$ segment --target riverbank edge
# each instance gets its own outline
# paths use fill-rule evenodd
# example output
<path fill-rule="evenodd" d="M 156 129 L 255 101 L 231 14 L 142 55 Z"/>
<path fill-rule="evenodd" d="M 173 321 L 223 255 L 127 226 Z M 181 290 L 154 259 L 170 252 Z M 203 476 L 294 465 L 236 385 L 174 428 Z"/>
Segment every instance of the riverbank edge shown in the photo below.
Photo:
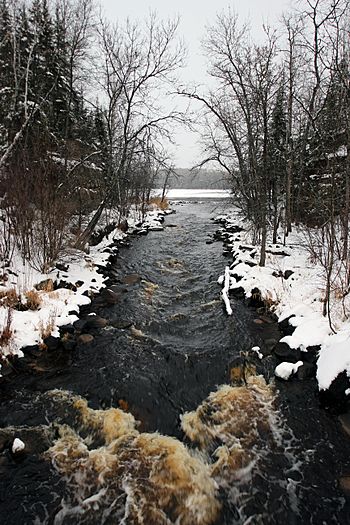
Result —
<path fill-rule="evenodd" d="M 70 300 L 65 299 L 68 313 L 55 324 L 49 334 L 41 338 L 33 344 L 25 344 L 16 349 L 14 353 L 2 354 L 0 362 L 0 384 L 7 381 L 14 374 L 16 375 L 24 371 L 29 371 L 25 361 L 35 362 L 46 361 L 63 354 L 68 358 L 78 345 L 88 344 L 94 338 L 88 332 L 96 333 L 107 325 L 107 321 L 92 312 L 94 303 L 99 300 L 99 307 L 106 306 L 111 306 L 118 301 L 118 294 L 109 288 L 114 281 L 110 272 L 119 255 L 120 248 L 128 248 L 133 237 L 146 235 L 152 231 L 160 231 L 164 230 L 163 222 L 167 216 L 177 212 L 173 208 L 163 209 L 154 206 L 146 215 L 143 221 L 132 221 L 123 232 L 119 227 L 107 228 L 100 232 L 98 242 L 87 253 L 79 251 L 80 260 L 72 262 L 72 272 L 69 272 L 69 265 L 64 258 L 57 261 L 54 269 L 48 274 L 39 276 L 43 278 L 35 284 L 35 289 L 47 296 L 68 292 Z M 82 265 L 89 262 L 91 275 L 84 283 L 76 280 L 75 265 Z M 37 332 L 38 328 L 33 325 L 33 332 Z M 50 292 L 46 290 L 48 283 Z M 35 365 L 31 371 L 35 373 Z"/>
<path fill-rule="evenodd" d="M 278 325 L 283 335 L 270 352 L 264 351 L 264 355 L 260 354 L 260 359 L 272 354 L 276 359 L 275 375 L 278 381 L 292 380 L 297 381 L 312 380 L 315 384 L 315 390 L 323 407 L 337 414 L 350 413 L 350 381 L 349 374 L 344 370 L 337 374 L 327 388 L 321 388 L 317 380 L 318 364 L 322 344 L 314 344 L 299 348 L 293 348 L 285 341 L 295 332 L 297 325 L 293 327 L 293 319 L 297 315 L 293 312 L 287 316 L 279 317 L 276 312 L 278 301 L 274 290 L 269 290 L 268 285 L 255 276 L 252 277 L 252 269 L 258 267 L 259 248 L 244 242 L 240 234 L 246 234 L 246 226 L 242 220 L 232 214 L 218 216 L 212 220 L 221 227 L 213 237 L 224 244 L 224 253 L 228 258 L 229 262 L 224 274 L 219 277 L 218 282 L 222 287 L 222 297 L 227 314 L 231 315 L 230 297 L 245 301 L 248 306 L 256 307 L 258 313 L 265 310 Z M 292 268 L 284 272 L 280 271 L 273 276 L 286 281 L 295 273 Z M 281 242 L 277 247 L 278 254 L 288 257 Z M 254 287 L 249 287 L 244 281 L 245 274 L 250 283 L 254 280 Z M 238 265 L 244 265 L 244 271 L 239 270 Z M 253 349 L 259 356 L 260 348 Z M 274 245 L 270 245 L 272 250 L 277 249 Z"/>

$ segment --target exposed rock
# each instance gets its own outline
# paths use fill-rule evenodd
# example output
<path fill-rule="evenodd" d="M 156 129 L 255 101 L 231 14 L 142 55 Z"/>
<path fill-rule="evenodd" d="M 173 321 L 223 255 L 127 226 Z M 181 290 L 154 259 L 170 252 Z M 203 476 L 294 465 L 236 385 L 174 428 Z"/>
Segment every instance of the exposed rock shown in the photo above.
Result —
<path fill-rule="evenodd" d="M 256 308 L 263 307 L 265 303 L 264 302 L 262 299 L 260 290 L 257 288 L 255 288 L 251 290 L 251 297 L 248 298 L 247 303 L 248 301 L 248 306 L 251 307 Z"/>
<path fill-rule="evenodd" d="M 87 344 L 91 343 L 94 339 L 94 335 L 93 337 L 91 334 L 81 334 L 78 338 L 78 342 L 81 344 Z"/>
<path fill-rule="evenodd" d="M 126 329 L 130 328 L 133 324 L 133 322 L 125 320 L 115 320 L 110 322 L 111 326 L 118 329 Z"/>
<path fill-rule="evenodd" d="M 161 225 L 157 226 L 159 225 L 153 225 L 149 227 L 149 231 L 157 232 L 158 231 L 163 231 L 164 229 L 165 228 Z"/>
<path fill-rule="evenodd" d="M 38 345 L 30 345 L 32 346 L 27 346 L 21 349 L 25 356 L 26 355 L 36 358 L 39 357 L 42 352 L 42 351 Z M 3 369 L 2 372 L 3 374 Z"/>
<path fill-rule="evenodd" d="M 287 280 L 290 276 L 294 274 L 295 273 L 291 270 L 286 270 L 284 273 L 284 279 Z"/>
<path fill-rule="evenodd" d="M 127 232 L 129 227 L 128 224 L 127 220 L 125 219 L 119 222 L 121 223 L 118 224 L 118 228 L 124 233 L 126 233 Z"/>
<path fill-rule="evenodd" d="M 66 325 L 59 327 L 59 330 L 62 337 L 65 334 L 73 334 L 75 329 L 74 328 L 71 324 L 67 325 Z"/>
<path fill-rule="evenodd" d="M 47 337 L 42 340 L 49 351 L 56 351 L 60 344 L 60 338 L 55 337 L 51 335 Z"/>
<path fill-rule="evenodd" d="M 226 226 L 225 229 L 227 232 L 232 233 L 238 233 L 244 230 L 243 229 L 241 226 L 240 226 L 233 224 L 232 225 Z"/>
<path fill-rule="evenodd" d="M 348 398 L 345 392 L 349 387 L 349 379 L 347 375 L 346 371 L 342 371 L 337 377 L 331 384 L 327 390 L 322 390 L 319 392 L 319 396 L 322 406 L 329 409 L 334 413 L 340 414 L 346 412 L 348 408 Z"/>
<path fill-rule="evenodd" d="M 273 338 L 269 338 L 264 341 L 266 347 L 270 350 L 274 349 L 274 348 L 278 342 L 277 340 Z"/>
<path fill-rule="evenodd" d="M 350 414 L 349 412 L 339 416 L 339 419 L 345 432 L 350 436 Z"/>
<path fill-rule="evenodd" d="M 343 492 L 344 491 L 346 493 L 347 497 L 350 497 L 350 476 L 344 476 L 339 479 L 339 486 Z"/>
<path fill-rule="evenodd" d="M 64 263 L 61 263 L 57 262 L 56 264 L 56 268 L 60 271 L 67 272 L 69 268 L 69 265 Z"/>
<path fill-rule="evenodd" d="M 136 338 L 141 339 L 143 339 L 147 337 L 142 331 L 143 330 L 137 329 L 133 324 L 130 329 L 131 334 Z"/>
<path fill-rule="evenodd" d="M 277 271 L 273 271 L 272 275 L 277 278 L 284 278 L 284 274 L 280 269 L 277 273 Z"/>
<path fill-rule="evenodd" d="M 315 346 L 311 346 L 307 347 L 307 351 L 301 353 L 301 359 L 305 362 L 313 364 L 315 364 L 315 366 L 318 359 L 318 356 L 321 348 L 319 344 Z"/>
<path fill-rule="evenodd" d="M 295 327 L 290 324 L 289 320 L 295 317 L 295 315 L 294 314 L 279 322 L 279 327 L 281 331 L 282 331 L 284 335 L 291 335 L 294 333 L 295 329 Z"/>
<path fill-rule="evenodd" d="M 61 288 L 70 290 L 74 292 L 78 291 L 76 285 L 67 281 L 62 281 L 61 279 L 58 283 L 57 281 L 55 287 L 57 289 Z"/>
<path fill-rule="evenodd" d="M 90 329 L 100 329 L 104 328 L 108 325 L 108 321 L 104 318 L 100 317 L 96 315 L 90 315 L 86 320 L 85 329 L 89 330 Z"/>
<path fill-rule="evenodd" d="M 44 280 L 35 285 L 34 288 L 39 291 L 43 291 L 50 292 L 54 290 L 54 283 L 52 279 L 50 278 L 45 280 Z"/>
<path fill-rule="evenodd" d="M 119 285 L 113 285 L 109 287 L 109 290 L 111 290 L 117 294 L 119 295 L 120 294 L 128 293 L 128 289 L 127 286 Z"/>
<path fill-rule="evenodd" d="M 99 298 L 108 305 L 113 305 L 120 301 L 121 296 L 121 292 L 119 294 L 112 290 L 108 288 L 106 288 L 101 291 Z"/>
<path fill-rule="evenodd" d="M 141 280 L 141 279 L 140 275 L 136 274 L 130 274 L 124 277 L 122 282 L 128 285 L 133 285 L 140 282 Z"/>
<path fill-rule="evenodd" d="M 83 319 L 79 319 L 73 323 L 73 325 L 76 331 L 81 332 L 84 330 L 87 324 L 87 321 Z"/>
<path fill-rule="evenodd" d="M 71 334 L 67 334 L 61 339 L 61 343 L 63 347 L 66 351 L 73 351 L 75 348 L 77 344 L 76 340 Z"/>
<path fill-rule="evenodd" d="M 282 361 L 286 361 L 291 363 L 295 363 L 301 359 L 301 353 L 299 349 L 291 349 L 287 343 L 283 342 L 278 342 L 274 348 L 273 351 L 276 356 Z"/>
<path fill-rule="evenodd" d="M 239 288 L 234 288 L 229 290 L 229 295 L 232 296 L 233 296 L 239 299 L 243 299 L 245 296 L 245 292 L 243 288 L 244 287 L 237 287 Z"/>
<path fill-rule="evenodd" d="M 300 380 L 304 380 L 315 377 L 316 373 L 316 366 L 310 363 L 304 362 L 303 365 L 298 368 L 297 374 L 297 378 Z"/>

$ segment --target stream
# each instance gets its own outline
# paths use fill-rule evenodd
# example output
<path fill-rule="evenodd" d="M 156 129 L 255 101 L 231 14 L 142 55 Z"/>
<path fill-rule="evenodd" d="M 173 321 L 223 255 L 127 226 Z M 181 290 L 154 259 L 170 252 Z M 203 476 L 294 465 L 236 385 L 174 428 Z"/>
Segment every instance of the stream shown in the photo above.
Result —
<path fill-rule="evenodd" d="M 350 503 L 339 485 L 339 478 L 350 475 L 350 442 L 336 417 L 320 408 L 314 381 L 275 382 L 273 375 L 275 361 L 271 355 L 262 360 L 247 354 L 254 345 L 265 349 L 281 336 L 277 324 L 267 315 L 260 315 L 242 301 L 231 299 L 233 314 L 230 318 L 225 314 L 217 280 L 228 263 L 220 242 L 210 242 L 218 226 L 210 219 L 225 211 L 226 201 L 208 200 L 202 202 L 174 203 L 175 214 L 167 217 L 164 230 L 133 238 L 130 247 L 121 249 L 117 260 L 109 271 L 110 287 L 121 297 L 116 305 L 106 306 L 95 299 L 88 311 L 108 320 L 108 325 L 100 330 L 89 330 L 95 338 L 89 344 L 79 345 L 73 352 L 59 351 L 35 360 L 25 356 L 19 371 L 0 385 L 0 522 L 5 525 L 40 524 L 212 525 L 226 524 L 350 524 Z M 25 454 L 14 455 L 9 451 L 14 437 L 20 437 L 26 445 Z"/>

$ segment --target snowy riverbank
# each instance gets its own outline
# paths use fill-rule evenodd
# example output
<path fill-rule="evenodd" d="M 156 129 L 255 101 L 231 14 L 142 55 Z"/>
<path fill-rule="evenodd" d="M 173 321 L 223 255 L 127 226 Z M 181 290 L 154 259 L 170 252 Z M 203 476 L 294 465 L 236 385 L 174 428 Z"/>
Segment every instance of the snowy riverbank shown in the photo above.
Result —
<path fill-rule="evenodd" d="M 1 354 L 6 357 L 10 355 L 23 356 L 21 348 L 40 344 L 45 348 L 44 342 L 49 336 L 58 337 L 60 327 L 73 324 L 78 318 L 80 308 L 91 303 L 91 298 L 107 285 L 103 270 L 109 263 L 110 259 L 118 253 L 118 246 L 125 241 L 129 233 L 146 234 L 148 230 L 161 230 L 163 217 L 171 211 L 164 211 L 154 207 L 141 223 L 138 214 L 131 212 L 128 218 L 128 233 L 123 233 L 119 228 L 115 228 L 98 244 L 89 248 L 88 253 L 72 248 L 61 255 L 54 268 L 49 272 L 44 274 L 32 268 L 28 263 L 24 264 L 19 256 L 14 255 L 10 264 L 2 262 L 2 282 L 0 286 L 0 324 Z"/>
<path fill-rule="evenodd" d="M 241 292 L 248 298 L 259 291 L 264 302 L 277 317 L 279 324 L 283 322 L 286 335 L 280 340 L 291 349 L 292 362 L 296 363 L 301 359 L 308 362 L 307 354 L 311 351 L 317 352 L 316 373 L 319 389 L 325 391 L 342 372 L 350 377 L 350 320 L 347 314 L 350 310 L 350 299 L 348 295 L 343 298 L 339 292 L 340 284 L 334 281 L 331 294 L 330 309 L 333 331 L 330 326 L 329 319 L 322 314 L 325 291 L 325 279 L 324 270 L 320 264 L 311 260 L 304 232 L 301 228 L 295 228 L 288 238 L 285 247 L 282 243 L 276 244 L 268 243 L 266 266 L 261 268 L 258 264 L 260 253 L 259 248 L 251 244 L 251 232 L 247 230 L 247 224 L 241 221 L 238 212 L 225 216 L 220 216 L 215 220 L 224 226 L 222 231 L 227 249 L 233 253 L 226 274 L 226 288 L 229 288 L 229 294 Z M 291 373 L 282 374 L 287 378 L 298 370 L 298 366 L 288 367 L 286 364 L 285 369 Z M 344 390 L 344 395 L 350 395 L 349 384 Z M 225 279 L 222 275 L 219 283 L 224 283 Z"/>

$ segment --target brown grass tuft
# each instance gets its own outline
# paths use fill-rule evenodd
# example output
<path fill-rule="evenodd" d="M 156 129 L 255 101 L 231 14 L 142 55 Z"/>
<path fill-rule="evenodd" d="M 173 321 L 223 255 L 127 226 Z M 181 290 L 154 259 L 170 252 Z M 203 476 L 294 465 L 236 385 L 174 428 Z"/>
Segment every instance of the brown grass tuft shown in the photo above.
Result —
<path fill-rule="evenodd" d="M 28 309 L 33 310 L 33 311 L 38 310 L 42 302 L 42 300 L 40 294 L 34 289 L 26 292 L 25 291 L 26 302 Z"/>
<path fill-rule="evenodd" d="M 49 318 L 45 324 L 41 319 L 38 326 L 40 335 L 42 339 L 46 339 L 45 338 L 50 336 L 52 333 L 55 327 L 55 321 L 57 316 L 57 312 L 55 311 L 51 311 Z"/>
<path fill-rule="evenodd" d="M 162 202 L 162 200 L 161 197 L 153 197 L 149 200 L 149 204 L 152 205 L 154 205 L 163 210 L 165 210 L 169 208 L 169 203 L 167 199 L 165 197 Z"/>
<path fill-rule="evenodd" d="M 13 335 L 13 330 L 11 329 L 12 319 L 12 309 L 9 307 L 7 311 L 6 320 L 5 318 L 5 323 L 0 334 L 0 345 L 1 347 L 6 346 L 8 346 Z"/>
<path fill-rule="evenodd" d="M 0 306 L 4 306 L 8 308 L 12 308 L 14 309 L 18 307 L 20 303 L 20 297 L 16 290 L 14 288 L 3 291 L 0 292 Z"/>

